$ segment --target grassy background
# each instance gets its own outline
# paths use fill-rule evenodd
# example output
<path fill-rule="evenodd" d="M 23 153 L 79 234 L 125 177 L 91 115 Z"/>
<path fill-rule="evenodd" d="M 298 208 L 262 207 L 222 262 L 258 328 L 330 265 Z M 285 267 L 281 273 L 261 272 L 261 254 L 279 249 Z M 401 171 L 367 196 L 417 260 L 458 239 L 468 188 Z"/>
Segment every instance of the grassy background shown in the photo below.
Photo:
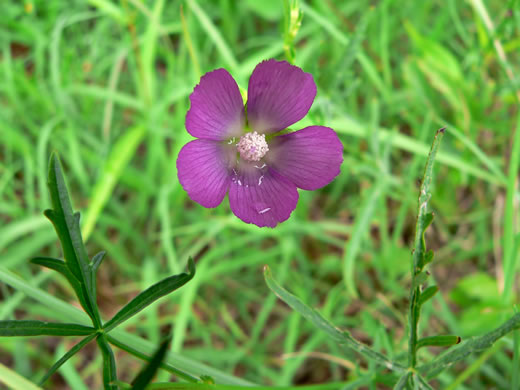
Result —
<path fill-rule="evenodd" d="M 432 205 L 437 217 L 426 238 L 429 246 L 437 251 L 431 271 L 441 290 L 421 318 L 423 336 L 449 332 L 466 337 L 488 331 L 511 313 L 519 291 L 512 286 L 516 268 L 516 180 L 518 150 L 512 150 L 517 110 L 517 80 L 520 16 L 516 0 L 376 1 L 302 1 L 303 22 L 295 41 L 295 64 L 314 75 L 319 93 L 309 114 L 295 129 L 317 123 L 335 128 L 346 148 L 341 175 L 330 185 L 316 192 L 301 191 L 298 205 L 291 218 L 273 230 L 244 224 L 232 215 L 226 201 L 216 209 L 206 209 L 190 201 L 178 182 L 175 164 L 178 151 L 190 138 L 183 126 L 189 95 L 203 73 L 222 66 L 229 70 L 244 89 L 254 66 L 264 58 L 284 59 L 284 17 L 282 1 L 42 0 L 2 1 L 0 32 L 0 319 L 29 318 L 69 321 L 78 313 L 53 298 L 75 303 L 73 293 L 61 277 L 27 263 L 35 255 L 61 255 L 54 232 L 41 212 L 50 205 L 46 185 L 46 164 L 51 151 L 60 153 L 76 209 L 80 209 L 90 255 L 104 248 L 109 254 L 99 274 L 100 305 L 106 319 L 138 292 L 164 276 L 181 271 L 190 255 L 196 259 L 198 276 L 186 286 L 125 324 L 150 353 L 160 337 L 160 328 L 173 323 L 172 363 L 200 361 L 218 370 L 260 384 L 288 385 L 359 380 L 374 383 L 363 388 L 388 388 L 394 378 L 376 375 L 374 366 L 344 352 L 269 293 L 262 276 L 262 266 L 268 263 L 277 279 L 339 326 L 349 329 L 357 337 L 396 358 L 406 350 L 406 318 L 409 275 L 418 184 L 435 129 L 447 125 L 447 134 L 438 157 Z M 508 337 L 480 356 L 475 356 L 438 377 L 436 386 L 445 389 L 511 389 L 513 340 Z M 0 362 L 35 382 L 73 343 L 68 339 L 3 339 L 0 344 Z M 100 388 L 101 361 L 93 346 L 69 361 L 52 380 L 52 388 Z M 119 378 L 131 379 L 142 362 L 125 353 L 117 352 Z M 422 360 L 440 351 L 424 349 L 419 356 Z"/>

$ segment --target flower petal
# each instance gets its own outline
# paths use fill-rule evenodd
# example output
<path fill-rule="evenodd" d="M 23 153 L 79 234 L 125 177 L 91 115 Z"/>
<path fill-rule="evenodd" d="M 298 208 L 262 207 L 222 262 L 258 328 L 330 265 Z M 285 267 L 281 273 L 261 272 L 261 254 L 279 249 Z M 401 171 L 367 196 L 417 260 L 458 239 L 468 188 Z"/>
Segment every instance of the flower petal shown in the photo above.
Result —
<path fill-rule="evenodd" d="M 227 145 L 216 141 L 200 139 L 189 142 L 182 148 L 177 159 L 177 166 L 178 176 L 180 183 L 191 199 L 205 207 L 212 208 L 218 206 L 222 201 L 225 196 L 230 183 L 232 170 L 231 166 L 233 159 L 233 150 Z"/>
<path fill-rule="evenodd" d="M 230 185 L 229 196 L 230 207 L 234 214 L 246 223 L 252 223 L 260 227 L 275 227 L 278 223 L 287 220 L 291 213 L 296 207 L 298 199 L 298 192 L 295 185 L 264 164 L 256 165 L 253 163 L 248 163 L 241 160 L 235 171 Z"/>
<path fill-rule="evenodd" d="M 265 158 L 268 164 L 279 173 L 288 179 L 298 187 L 305 190 L 314 190 L 329 184 L 340 172 L 340 167 L 343 160 L 343 146 L 333 129 L 321 126 L 310 126 L 298 131 L 275 137 L 269 145 L 269 151 Z"/>
<path fill-rule="evenodd" d="M 248 90 L 247 115 L 248 121 L 252 129 L 260 133 L 273 133 L 284 129 L 303 118 L 310 109 L 316 94 L 316 87 L 312 75 L 304 72 L 299 68 L 284 61 L 266 60 L 257 65 L 253 72 L 249 81 Z"/>
<path fill-rule="evenodd" d="M 238 86 L 232 76 L 224 69 L 217 69 L 204 75 L 190 96 L 191 105 L 186 117 L 186 129 L 193 136 L 198 138 L 216 140 L 223 140 L 235 136 L 240 136 L 245 122 L 245 115 L 243 101 Z"/>

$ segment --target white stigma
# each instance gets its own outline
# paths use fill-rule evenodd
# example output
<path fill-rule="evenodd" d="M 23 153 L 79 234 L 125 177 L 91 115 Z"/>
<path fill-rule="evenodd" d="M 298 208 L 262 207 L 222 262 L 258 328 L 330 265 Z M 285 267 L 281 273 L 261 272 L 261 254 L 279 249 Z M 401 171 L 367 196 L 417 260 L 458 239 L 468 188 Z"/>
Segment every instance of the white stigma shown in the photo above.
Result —
<path fill-rule="evenodd" d="M 269 150 L 267 143 L 265 139 L 265 134 L 259 134 L 255 131 L 256 132 L 249 132 L 242 136 L 237 144 L 237 149 L 240 154 L 242 158 L 248 161 L 259 161 Z"/>

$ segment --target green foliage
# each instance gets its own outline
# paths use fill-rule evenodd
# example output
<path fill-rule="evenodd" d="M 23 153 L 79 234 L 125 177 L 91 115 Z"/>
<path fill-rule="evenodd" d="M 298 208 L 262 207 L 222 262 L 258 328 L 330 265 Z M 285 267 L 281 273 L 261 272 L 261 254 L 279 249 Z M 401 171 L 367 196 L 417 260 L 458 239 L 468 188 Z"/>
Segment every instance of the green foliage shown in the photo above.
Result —
<path fill-rule="evenodd" d="M 30 320 L 22 320 L 18 321 L 0 321 L 0 337 L 27 336 L 54 336 L 58 335 L 69 336 L 76 336 L 89 335 L 95 332 L 95 328 L 74 324 L 67 324 L 53 323 Z"/>
<path fill-rule="evenodd" d="M 385 368 L 399 372 L 404 371 L 405 367 L 398 363 L 391 361 L 381 354 L 364 345 L 353 338 L 349 332 L 342 331 L 327 321 L 320 313 L 304 304 L 301 300 L 281 287 L 273 278 L 270 270 L 267 266 L 264 270 L 264 276 L 268 286 L 278 297 L 303 316 L 315 326 L 325 332 L 334 342 L 352 349 L 377 363 Z"/>
<path fill-rule="evenodd" d="M 156 373 L 159 369 L 162 362 L 166 354 L 169 347 L 171 341 L 171 337 L 169 337 L 163 341 L 146 366 L 141 370 L 132 383 L 132 390 L 144 390 L 152 381 Z"/>
<path fill-rule="evenodd" d="M 42 384 L 63 364 L 86 345 L 95 338 L 103 359 L 103 381 L 105 389 L 117 389 L 117 378 L 115 358 L 107 336 L 107 333 L 145 308 L 153 302 L 179 288 L 192 279 L 195 274 L 195 266 L 191 257 L 188 262 L 189 274 L 184 273 L 169 277 L 155 284 L 137 296 L 117 313 L 111 320 L 103 324 L 101 320 L 96 298 L 96 274 L 106 252 L 100 252 L 89 262 L 81 235 L 79 221 L 81 216 L 73 211 L 58 157 L 54 154 L 50 158 L 48 183 L 53 209 L 45 211 L 45 215 L 51 220 L 62 245 L 65 261 L 53 258 L 40 257 L 34 258 L 32 262 L 56 271 L 65 276 L 76 293 L 81 305 L 92 321 L 94 328 L 78 324 L 52 323 L 32 320 L 0 321 L 0 336 L 8 337 L 17 336 L 88 336 L 78 343 L 53 365 L 41 381 Z M 155 372 L 164 357 L 169 343 L 162 344 L 158 354 L 153 356 L 149 368 L 136 378 L 136 388 L 143 388 L 151 379 L 149 369 Z"/>
<path fill-rule="evenodd" d="M 285 59 L 285 18 L 282 1 L 23 0 L 1 4 L 0 40 L 0 320 L 28 319 L 93 326 L 66 277 L 26 261 L 34 256 L 63 259 L 53 228 L 40 212 L 51 205 L 46 186 L 49 154 L 55 150 L 62 157 L 76 209 L 81 211 L 81 233 L 90 257 L 104 248 L 110 255 L 98 272 L 97 303 L 105 321 L 139 293 L 165 277 L 183 272 L 185 259 L 195 258 L 198 276 L 173 296 L 150 306 L 108 333 L 109 342 L 127 352 L 117 354 L 118 368 L 134 367 L 134 359 L 149 360 L 160 342 L 160 327 L 175 321 L 172 349 L 164 360 L 156 381 L 166 382 L 173 376 L 195 382 L 201 374 L 211 375 L 219 386 L 260 384 L 286 386 L 316 382 L 339 383 L 329 388 L 391 387 L 399 380 L 395 375 L 380 375 L 380 366 L 337 344 L 267 291 L 260 268 L 267 263 L 279 282 L 340 329 L 348 329 L 377 351 L 404 364 L 410 262 L 418 184 L 430 149 L 431 128 L 448 127 L 437 157 L 430 209 L 436 216 L 426 235 L 427 247 L 435 252 L 426 286 L 438 286 L 439 291 L 425 302 L 430 287 L 423 288 L 419 301 L 421 338 L 442 334 L 460 335 L 464 340 L 490 332 L 512 316 L 512 304 L 518 303 L 518 172 L 517 89 L 519 8 L 516 0 L 422 2 L 313 0 L 300 1 L 301 24 L 293 42 L 295 64 L 314 76 L 319 94 L 306 119 L 293 128 L 322 124 L 336 129 L 346 150 L 341 174 L 327 187 L 315 192 L 300 191 L 300 203 L 290 219 L 272 232 L 245 226 L 234 219 L 226 203 L 210 211 L 191 202 L 177 181 L 175 161 L 180 148 L 191 139 L 184 126 L 189 94 L 205 72 L 224 66 L 244 89 L 255 64 L 266 58 Z M 433 387 L 447 389 L 513 388 L 518 382 L 518 344 L 512 332 L 485 352 L 469 355 L 434 378 Z M 36 384 L 53 363 L 87 336 L 69 337 L 50 344 L 38 339 L 2 338 L 0 356 L 8 358 L 0 368 L 0 387 L 30 389 L 26 377 Z M 101 389 L 102 356 L 91 359 L 90 349 L 83 349 L 67 361 L 45 387 L 61 385 L 73 388 L 81 381 Z M 420 348 L 417 367 L 434 360 L 440 348 Z M 387 182 L 373 205 L 366 205 L 383 178 Z M 348 253 L 355 227 L 358 232 L 353 254 Z M 373 209 L 365 222 L 360 221 L 366 206 Z M 347 257 L 349 281 L 343 279 Z"/>
<path fill-rule="evenodd" d="M 456 362 L 475 352 L 482 352 L 489 348 L 502 337 L 520 327 L 520 314 L 518 314 L 493 331 L 477 338 L 467 340 L 457 348 L 452 349 L 429 363 L 424 364 L 417 368 L 417 352 L 420 348 L 433 346 L 438 347 L 449 347 L 461 343 L 461 337 L 454 335 L 440 335 L 418 338 L 418 327 L 422 306 L 438 292 L 438 286 L 430 286 L 422 291 L 421 286 L 426 283 L 429 275 L 423 268 L 433 260 L 433 251 L 426 251 L 425 232 L 434 220 L 434 214 L 428 211 L 431 197 L 431 186 L 433 175 L 433 168 L 436 155 L 446 129 L 442 128 L 436 134 L 426 164 L 419 192 L 415 238 L 415 246 L 412 257 L 410 294 L 408 363 L 408 368 L 396 361 L 392 361 L 385 356 L 375 351 L 353 338 L 349 332 L 341 331 L 330 323 L 317 311 L 307 306 L 298 298 L 283 288 L 273 279 L 270 269 L 266 266 L 264 270 L 264 277 L 269 288 L 283 301 L 317 327 L 327 333 L 328 337 L 336 343 L 346 346 L 363 355 L 368 359 L 384 368 L 403 373 L 395 384 L 394 389 L 432 389 L 423 375 L 428 373 L 431 378 Z"/>
<path fill-rule="evenodd" d="M 107 332 L 114 328 L 133 316 L 158 299 L 172 292 L 181 287 L 192 279 L 195 274 L 195 266 L 193 261 L 190 257 L 188 264 L 189 273 L 183 273 L 178 275 L 174 275 L 161 281 L 142 292 L 112 317 L 112 319 L 105 323 L 103 326 L 104 331 Z"/>

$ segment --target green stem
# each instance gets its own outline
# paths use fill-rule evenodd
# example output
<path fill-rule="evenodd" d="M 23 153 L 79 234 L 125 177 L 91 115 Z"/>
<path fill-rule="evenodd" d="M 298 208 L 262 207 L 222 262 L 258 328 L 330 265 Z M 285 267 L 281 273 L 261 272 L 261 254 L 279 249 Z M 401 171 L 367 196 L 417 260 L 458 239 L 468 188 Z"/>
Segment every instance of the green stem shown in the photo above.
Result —
<path fill-rule="evenodd" d="M 420 295 L 420 291 L 419 288 L 412 288 L 410 295 L 410 302 L 409 323 L 410 331 L 409 340 L 408 363 L 409 368 L 415 368 L 417 361 L 417 352 L 418 330 L 418 326 L 420 307 L 417 303 Z M 415 277 L 412 277 L 412 284 L 413 286 Z"/>
<path fill-rule="evenodd" d="M 433 166 L 436 154 L 445 131 L 442 127 L 436 134 L 426 164 L 420 190 L 418 201 L 418 208 L 414 246 L 411 268 L 411 278 L 409 316 L 409 336 L 408 367 L 413 370 L 416 366 L 417 360 L 418 326 L 421 307 L 419 303 L 421 293 L 420 286 L 424 281 L 425 274 L 423 273 L 423 269 L 432 258 L 432 254 L 427 253 L 424 235 L 427 228 L 433 220 L 433 213 L 428 213 L 428 203 L 431 196 L 430 189 L 433 173 Z"/>

